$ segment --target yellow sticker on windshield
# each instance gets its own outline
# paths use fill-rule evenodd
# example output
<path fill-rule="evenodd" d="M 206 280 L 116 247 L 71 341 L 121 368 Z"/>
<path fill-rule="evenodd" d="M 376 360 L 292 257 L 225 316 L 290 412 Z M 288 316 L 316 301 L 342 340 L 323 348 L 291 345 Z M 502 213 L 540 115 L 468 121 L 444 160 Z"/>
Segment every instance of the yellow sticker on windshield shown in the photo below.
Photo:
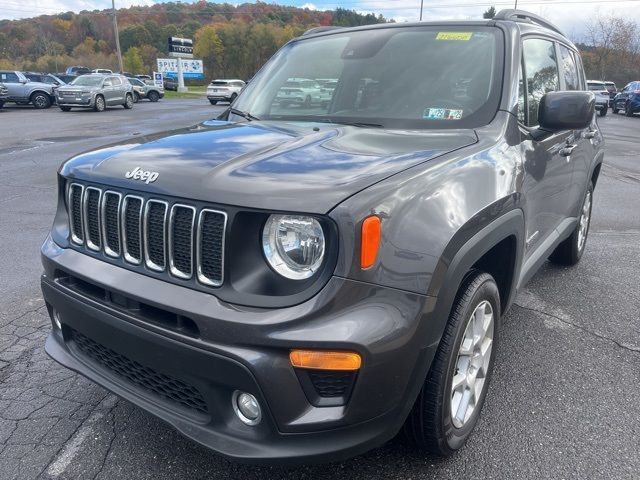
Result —
<path fill-rule="evenodd" d="M 472 32 L 439 32 L 436 37 L 436 40 L 443 40 L 462 41 L 466 41 L 470 40 L 473 34 Z"/>

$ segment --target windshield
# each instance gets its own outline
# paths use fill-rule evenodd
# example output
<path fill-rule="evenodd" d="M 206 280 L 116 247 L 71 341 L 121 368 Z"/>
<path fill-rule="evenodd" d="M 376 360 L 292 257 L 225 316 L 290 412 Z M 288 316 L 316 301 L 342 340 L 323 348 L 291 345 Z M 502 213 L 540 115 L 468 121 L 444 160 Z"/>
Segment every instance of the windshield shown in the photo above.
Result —
<path fill-rule="evenodd" d="M 100 76 L 80 76 L 71 82 L 71 85 L 80 86 L 101 86 L 104 77 Z"/>
<path fill-rule="evenodd" d="M 389 128 L 467 128 L 487 124 L 496 113 L 500 96 L 503 55 L 502 35 L 498 28 L 473 26 L 467 28 L 457 27 L 416 26 L 395 28 L 391 27 L 339 33 L 291 42 L 280 50 L 254 78 L 233 107 L 264 120 L 286 120 L 319 122 L 376 124 Z"/>
<path fill-rule="evenodd" d="M 606 90 L 604 83 L 601 83 L 589 82 L 588 85 L 589 90 L 592 91 L 601 91 Z"/>

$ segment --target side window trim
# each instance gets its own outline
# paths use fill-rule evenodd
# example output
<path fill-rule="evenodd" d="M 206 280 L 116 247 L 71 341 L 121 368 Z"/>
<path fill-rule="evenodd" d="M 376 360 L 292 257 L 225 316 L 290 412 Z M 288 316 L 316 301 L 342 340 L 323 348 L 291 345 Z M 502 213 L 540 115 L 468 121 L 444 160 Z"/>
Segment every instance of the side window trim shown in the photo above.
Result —
<path fill-rule="evenodd" d="M 555 38 L 539 34 L 530 34 L 521 36 L 521 48 L 522 52 L 521 59 L 523 71 L 525 91 L 525 108 L 527 109 L 525 115 L 526 128 L 531 130 L 536 128 L 539 125 L 529 125 L 529 96 L 527 76 L 525 65 L 526 63 L 524 57 L 524 42 L 533 39 L 543 40 L 552 43 L 554 47 L 555 60 L 556 72 L 558 77 L 559 87 L 562 80 L 560 73 L 557 42 Z"/>

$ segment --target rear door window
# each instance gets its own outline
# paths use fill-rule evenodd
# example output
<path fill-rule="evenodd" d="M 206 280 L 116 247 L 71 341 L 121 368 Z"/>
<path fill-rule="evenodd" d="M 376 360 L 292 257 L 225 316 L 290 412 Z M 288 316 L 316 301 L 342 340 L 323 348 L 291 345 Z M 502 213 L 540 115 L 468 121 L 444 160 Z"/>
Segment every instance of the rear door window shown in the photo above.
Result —
<path fill-rule="evenodd" d="M 545 94 L 559 89 L 559 76 L 554 43 L 548 40 L 535 38 L 531 38 L 523 40 L 523 49 L 526 79 L 528 108 L 527 123 L 528 126 L 538 126 L 537 118 L 540 101 Z"/>
<path fill-rule="evenodd" d="M 0 73 L 0 81 L 10 83 L 19 83 L 19 79 L 17 75 L 13 72 L 4 72 Z"/>

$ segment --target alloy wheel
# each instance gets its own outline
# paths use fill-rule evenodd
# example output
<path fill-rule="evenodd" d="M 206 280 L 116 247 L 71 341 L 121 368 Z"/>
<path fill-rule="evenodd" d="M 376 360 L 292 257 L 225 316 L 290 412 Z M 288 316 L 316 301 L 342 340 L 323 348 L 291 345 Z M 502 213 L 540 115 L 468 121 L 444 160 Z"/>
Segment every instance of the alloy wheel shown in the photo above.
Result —
<path fill-rule="evenodd" d="M 456 360 L 455 369 L 451 389 L 451 417 L 455 428 L 462 428 L 473 414 L 484 390 L 489 372 L 493 342 L 494 326 L 494 313 L 490 302 L 485 300 L 476 307 L 468 321 Z"/>
<path fill-rule="evenodd" d="M 580 218 L 579 223 L 578 235 L 577 242 L 578 251 L 581 251 L 584 247 L 586 241 L 590 220 L 592 197 L 591 191 L 588 191 L 584 202 L 583 207 Z"/>

